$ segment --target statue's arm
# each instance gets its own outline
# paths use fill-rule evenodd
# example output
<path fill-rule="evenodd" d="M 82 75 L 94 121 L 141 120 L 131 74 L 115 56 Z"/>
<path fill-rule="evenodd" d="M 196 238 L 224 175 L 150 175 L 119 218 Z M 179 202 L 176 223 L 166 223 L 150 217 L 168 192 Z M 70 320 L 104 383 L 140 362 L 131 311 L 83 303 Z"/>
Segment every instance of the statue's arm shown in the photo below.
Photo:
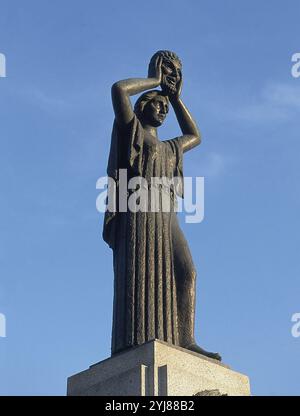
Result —
<path fill-rule="evenodd" d="M 181 73 L 179 82 L 177 85 L 176 91 L 171 95 L 169 97 L 177 119 L 183 135 L 179 137 L 183 152 L 190 150 L 201 143 L 201 136 L 197 126 L 191 114 L 187 108 L 184 104 L 180 97 L 182 88 L 182 75 Z"/>
<path fill-rule="evenodd" d="M 156 63 L 155 72 L 147 78 L 135 78 L 122 80 L 117 82 L 113 84 L 111 92 L 112 96 L 112 100 L 115 116 L 118 123 L 122 125 L 126 125 L 133 119 L 134 115 L 133 109 L 131 104 L 130 97 L 131 96 L 159 86 L 161 82 L 161 65 L 162 59 L 159 57 Z"/>
<path fill-rule="evenodd" d="M 179 124 L 182 131 L 183 136 L 180 137 L 182 148 L 184 152 L 190 150 L 201 143 L 201 136 L 195 121 L 187 108 L 179 97 L 172 97 L 170 100 L 176 115 Z"/>
<path fill-rule="evenodd" d="M 133 78 L 119 81 L 113 84 L 111 92 L 112 94 L 112 101 L 115 115 L 116 119 L 119 124 L 128 124 L 132 119 L 134 115 L 132 105 L 130 100 L 130 96 L 134 95 L 149 89 L 157 87 L 159 85 L 159 81 L 155 78 L 147 78 L 145 79 Z"/>

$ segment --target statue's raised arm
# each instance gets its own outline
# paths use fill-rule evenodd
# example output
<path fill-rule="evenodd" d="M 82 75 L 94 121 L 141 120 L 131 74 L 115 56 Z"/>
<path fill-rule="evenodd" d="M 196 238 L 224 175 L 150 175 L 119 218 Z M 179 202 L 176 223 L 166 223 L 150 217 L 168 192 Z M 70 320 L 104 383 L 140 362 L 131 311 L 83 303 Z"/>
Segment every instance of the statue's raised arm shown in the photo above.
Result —
<path fill-rule="evenodd" d="M 129 79 L 121 80 L 113 84 L 111 92 L 112 94 L 112 101 L 115 115 L 117 122 L 121 125 L 125 125 L 129 123 L 133 118 L 134 114 L 130 99 L 130 96 L 137 94 L 150 89 L 158 87 L 161 83 L 162 71 L 161 69 L 162 59 L 161 57 L 157 57 L 153 70 L 149 74 L 148 78 L 133 78 Z"/>

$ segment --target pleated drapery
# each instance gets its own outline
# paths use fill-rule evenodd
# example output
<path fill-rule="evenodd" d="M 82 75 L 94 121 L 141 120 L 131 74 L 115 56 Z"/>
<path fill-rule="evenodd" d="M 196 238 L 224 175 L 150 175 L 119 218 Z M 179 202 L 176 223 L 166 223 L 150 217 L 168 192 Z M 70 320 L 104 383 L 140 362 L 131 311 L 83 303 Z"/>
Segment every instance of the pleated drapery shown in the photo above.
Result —
<path fill-rule="evenodd" d="M 172 240 L 171 217 L 174 213 L 174 198 L 170 199 L 171 208 L 169 212 L 163 212 L 161 208 L 162 195 L 163 189 L 160 188 L 158 203 L 160 207 L 158 212 L 147 212 L 129 212 L 106 213 L 104 224 L 104 238 L 113 249 L 114 267 L 114 293 L 112 343 L 112 354 L 129 347 L 139 345 L 156 338 L 178 346 L 178 334 L 176 288 Z M 115 122 L 112 138 L 111 149 L 108 168 L 108 175 L 118 181 L 118 169 L 126 168 L 128 172 L 128 179 L 137 176 L 144 177 L 150 184 L 152 177 L 163 178 L 182 177 L 182 152 L 179 139 L 175 139 L 161 142 L 157 141 L 150 145 L 144 142 L 144 131 L 136 116 L 126 131 L 120 131 Z"/>

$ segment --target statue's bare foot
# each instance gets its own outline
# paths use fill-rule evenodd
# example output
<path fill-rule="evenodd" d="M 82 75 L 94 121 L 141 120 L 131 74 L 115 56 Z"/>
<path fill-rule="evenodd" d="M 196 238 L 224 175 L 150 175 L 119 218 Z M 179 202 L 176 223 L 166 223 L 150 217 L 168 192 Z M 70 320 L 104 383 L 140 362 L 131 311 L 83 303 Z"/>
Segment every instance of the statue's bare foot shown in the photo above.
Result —
<path fill-rule="evenodd" d="M 199 346 L 195 343 L 193 343 L 185 347 L 187 349 L 191 351 L 196 352 L 205 356 L 221 361 L 222 359 L 219 353 L 209 352 L 205 350 Z"/>

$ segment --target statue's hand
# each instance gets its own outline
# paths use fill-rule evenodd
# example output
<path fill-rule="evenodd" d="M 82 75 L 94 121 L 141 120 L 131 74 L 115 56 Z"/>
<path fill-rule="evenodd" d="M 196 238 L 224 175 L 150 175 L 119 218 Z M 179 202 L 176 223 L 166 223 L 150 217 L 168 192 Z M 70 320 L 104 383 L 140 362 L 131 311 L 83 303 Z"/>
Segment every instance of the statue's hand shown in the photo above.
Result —
<path fill-rule="evenodd" d="M 178 100 L 180 97 L 182 89 L 182 84 L 183 82 L 182 75 L 180 72 L 180 76 L 179 80 L 176 85 L 175 88 L 171 89 L 169 89 L 168 93 L 170 101 L 174 100 Z"/>
<path fill-rule="evenodd" d="M 162 60 L 163 62 L 162 56 L 159 56 L 156 58 L 155 65 L 151 70 L 149 68 L 148 77 L 151 78 L 156 78 L 158 83 L 158 85 L 160 85 L 162 80 Z"/>
<path fill-rule="evenodd" d="M 175 92 L 176 98 L 179 98 L 181 94 L 182 90 L 183 79 L 182 78 L 182 74 L 180 74 L 180 78 L 177 84 L 176 89 L 176 94 Z"/>

